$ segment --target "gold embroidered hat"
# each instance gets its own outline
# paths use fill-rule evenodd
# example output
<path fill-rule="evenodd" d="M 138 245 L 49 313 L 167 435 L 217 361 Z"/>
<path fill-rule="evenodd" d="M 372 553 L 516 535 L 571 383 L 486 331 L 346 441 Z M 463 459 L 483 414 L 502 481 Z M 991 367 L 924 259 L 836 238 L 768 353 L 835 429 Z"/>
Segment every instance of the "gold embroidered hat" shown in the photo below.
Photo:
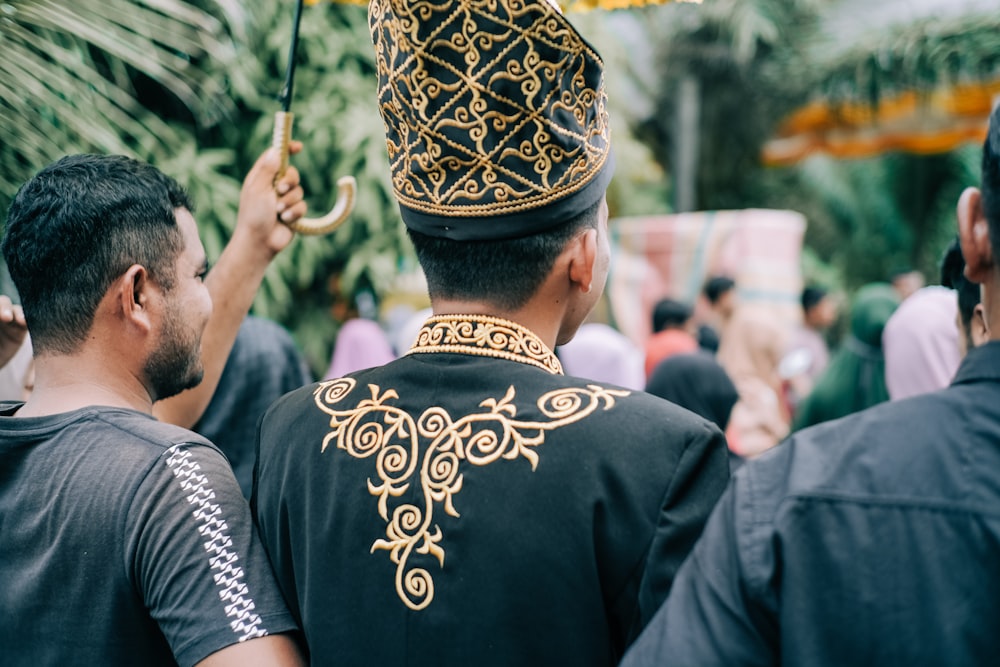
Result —
<path fill-rule="evenodd" d="M 602 59 L 548 0 L 370 0 L 369 21 L 376 52 L 379 108 L 385 124 L 394 192 L 406 226 L 425 234 L 457 240 L 511 239 L 536 233 L 571 219 L 597 202 L 605 191 L 613 173 Z"/>

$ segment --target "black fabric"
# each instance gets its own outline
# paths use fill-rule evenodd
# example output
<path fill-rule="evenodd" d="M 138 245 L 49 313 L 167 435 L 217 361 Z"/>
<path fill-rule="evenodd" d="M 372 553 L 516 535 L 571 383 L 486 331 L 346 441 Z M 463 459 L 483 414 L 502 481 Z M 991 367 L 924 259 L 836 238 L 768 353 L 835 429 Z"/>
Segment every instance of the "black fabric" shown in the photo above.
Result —
<path fill-rule="evenodd" d="M 255 453 L 254 440 L 258 422 L 269 405 L 283 394 L 312 382 L 314 378 L 295 342 L 286 330 L 272 321 L 248 315 L 241 325 L 216 390 L 202 417 L 192 430 L 202 435 L 218 447 L 229 461 L 245 498 L 250 497 Z"/>
<path fill-rule="evenodd" d="M 949 389 L 879 406 L 801 431 L 773 450 L 745 464 L 732 481 L 693 552 L 680 571 L 670 597 L 624 661 L 622 667 L 740 665 L 881 666 L 994 665 L 1000 652 L 1000 575 L 996 566 L 1000 555 L 1000 343 L 994 342 L 970 352 Z"/>
<path fill-rule="evenodd" d="M 614 665 L 665 596 L 676 572 L 728 478 L 725 440 L 717 428 L 693 414 L 650 395 L 550 373 L 525 363 L 466 354 L 411 354 L 384 366 L 291 393 L 275 404 L 262 419 L 253 506 L 263 540 L 289 604 L 302 621 L 313 664 L 469 666 Z M 397 577 L 430 578 L 434 597 L 419 611 L 406 605 L 427 601 L 398 592 Z"/>
<path fill-rule="evenodd" d="M 713 422 L 722 430 L 726 429 L 733 408 L 738 399 L 738 393 L 733 383 L 725 371 L 712 355 L 705 353 L 674 355 L 659 363 L 651 374 L 646 386 L 647 392 L 677 404 Z"/>
<path fill-rule="evenodd" d="M 0 662 L 5 666 L 76 665 L 192 665 L 218 650 L 246 638 L 295 629 L 252 528 L 249 509 L 222 454 L 201 437 L 138 412 L 112 408 L 88 408 L 50 417 L 11 418 L 19 403 L 0 402 Z"/>
<path fill-rule="evenodd" d="M 543 232 L 575 218 L 598 202 L 605 194 L 614 174 L 615 161 L 613 152 L 609 149 L 600 171 L 591 180 L 577 191 L 541 208 L 502 215 L 491 215 L 486 221 L 480 218 L 425 214 L 399 203 L 400 215 L 407 227 L 429 236 L 461 241 L 494 240 L 513 239 Z"/>

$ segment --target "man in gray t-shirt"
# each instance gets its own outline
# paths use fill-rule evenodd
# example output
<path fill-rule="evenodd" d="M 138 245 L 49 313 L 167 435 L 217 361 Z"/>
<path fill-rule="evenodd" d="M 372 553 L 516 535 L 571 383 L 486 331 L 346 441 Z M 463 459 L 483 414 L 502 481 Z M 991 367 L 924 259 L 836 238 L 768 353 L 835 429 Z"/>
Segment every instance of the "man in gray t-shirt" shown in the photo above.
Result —
<path fill-rule="evenodd" d="M 177 183 L 150 166 L 121 156 L 71 155 L 45 168 L 20 189 L 10 208 L 2 249 L 18 293 L 34 351 L 36 386 L 25 403 L 0 403 L 0 665 L 298 665 L 302 659 L 291 634 L 297 630 L 277 588 L 238 485 L 223 455 L 202 436 L 153 418 L 153 404 L 199 384 L 207 368 L 221 368 L 227 322 L 232 324 L 229 345 L 268 261 L 290 241 L 292 232 L 279 223 L 278 214 L 300 217 L 305 209 L 294 169 L 274 188 L 279 159 L 272 150 L 259 161 L 245 182 L 236 230 L 209 284 L 205 281 L 206 258 L 187 196 Z M 11 331 L 10 321 L 0 324 L 0 334 Z M 202 363 L 202 335 L 209 358 Z"/>

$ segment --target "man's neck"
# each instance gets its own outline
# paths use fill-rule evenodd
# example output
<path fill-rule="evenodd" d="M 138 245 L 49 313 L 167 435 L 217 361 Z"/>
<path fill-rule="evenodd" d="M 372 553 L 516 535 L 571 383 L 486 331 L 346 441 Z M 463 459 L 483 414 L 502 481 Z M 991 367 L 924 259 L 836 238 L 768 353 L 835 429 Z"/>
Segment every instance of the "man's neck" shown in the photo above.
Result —
<path fill-rule="evenodd" d="M 152 403 L 149 393 L 139 379 L 113 363 L 96 362 L 83 355 L 41 355 L 35 358 L 35 386 L 24 406 L 15 415 L 19 417 L 33 417 L 57 414 L 92 406 L 102 406 L 126 408 L 148 413 L 152 412 Z"/>

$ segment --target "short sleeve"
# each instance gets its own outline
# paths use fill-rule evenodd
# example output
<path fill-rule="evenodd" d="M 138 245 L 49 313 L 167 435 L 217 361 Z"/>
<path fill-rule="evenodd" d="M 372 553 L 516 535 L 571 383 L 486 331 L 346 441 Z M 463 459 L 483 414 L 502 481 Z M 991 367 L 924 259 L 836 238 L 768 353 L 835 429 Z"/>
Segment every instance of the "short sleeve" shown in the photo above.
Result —
<path fill-rule="evenodd" d="M 128 575 L 181 666 L 192 665 L 228 645 L 267 635 L 297 629 L 280 595 L 265 554 L 253 528 L 249 508 L 225 458 L 215 448 L 198 444 L 180 444 L 171 447 L 157 459 L 136 491 L 124 525 Z"/>

